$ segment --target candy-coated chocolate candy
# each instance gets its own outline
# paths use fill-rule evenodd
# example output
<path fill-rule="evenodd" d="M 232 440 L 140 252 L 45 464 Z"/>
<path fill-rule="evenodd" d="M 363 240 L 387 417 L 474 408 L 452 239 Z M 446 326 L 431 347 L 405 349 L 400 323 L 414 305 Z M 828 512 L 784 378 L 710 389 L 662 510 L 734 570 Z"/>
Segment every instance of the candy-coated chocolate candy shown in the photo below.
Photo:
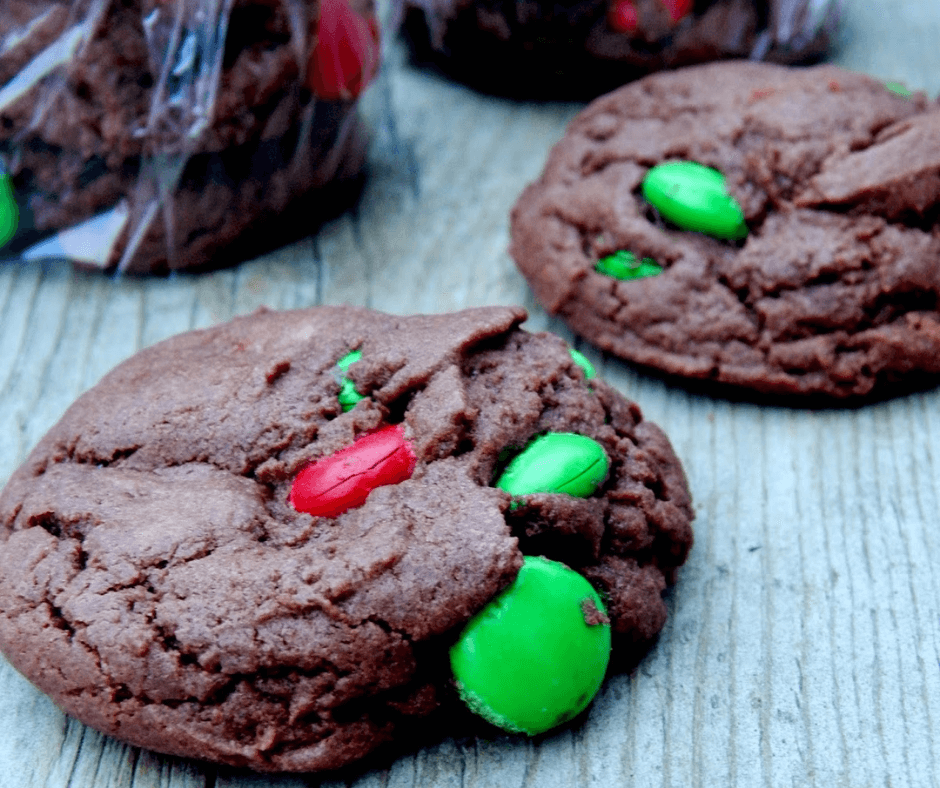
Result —
<path fill-rule="evenodd" d="M 739 239 L 747 235 L 743 212 L 738 203 L 728 192 L 724 175 L 715 169 L 690 161 L 674 161 L 657 165 L 650 169 L 643 181 L 642 190 L 645 197 L 665 218 L 683 229 L 696 231 L 724 239 Z"/>
<path fill-rule="evenodd" d="M 10 241 L 16 232 L 18 221 L 18 209 L 15 201 L 10 177 L 3 174 L 0 178 L 0 248 Z"/>
<path fill-rule="evenodd" d="M 337 366 L 344 375 L 340 380 L 340 391 L 338 395 L 338 399 L 341 405 L 343 412 L 347 412 L 353 408 L 355 404 L 365 397 L 357 392 L 351 379 L 345 376 L 350 366 L 361 359 L 362 355 L 361 350 L 354 350 L 347 354 L 337 362 Z"/>
<path fill-rule="evenodd" d="M 593 494 L 606 477 L 609 469 L 609 460 L 602 446 L 591 438 L 573 433 L 548 433 L 534 440 L 510 462 L 497 481 L 496 486 L 515 496 L 537 493 L 563 493 L 578 497 L 587 497 Z"/>
<path fill-rule="evenodd" d="M 607 15 L 607 23 L 612 31 L 628 34 L 634 34 L 638 28 L 639 20 L 638 12 L 632 0 L 614 0 L 608 8 Z"/>
<path fill-rule="evenodd" d="M 468 622 L 449 655 L 459 695 L 472 711 L 507 731 L 537 735 L 572 718 L 586 708 L 601 686 L 608 664 L 611 645 L 610 627 L 601 599 L 585 578 L 562 564 L 539 557 L 526 557 L 514 582 Z"/>
<path fill-rule="evenodd" d="M 372 490 L 380 486 L 399 483 L 410 478 L 416 465 L 416 455 L 410 443 L 406 440 L 401 425 L 392 425 L 362 436 L 350 446 L 306 466 L 297 474 L 288 499 L 295 509 L 315 516 L 336 517 L 348 510 L 362 505 Z"/>
<path fill-rule="evenodd" d="M 575 362 L 583 371 L 587 380 L 594 379 L 597 375 L 596 371 L 592 363 L 579 351 L 573 348 L 569 348 L 569 352 L 572 358 Z"/>
<path fill-rule="evenodd" d="M 886 89 L 902 97 L 907 98 L 912 96 L 913 92 L 909 89 L 902 82 L 896 81 L 888 81 L 884 83 Z"/>
<path fill-rule="evenodd" d="M 632 0 L 614 0 L 610 4 L 607 11 L 607 23 L 609 28 L 614 31 L 630 35 L 634 34 L 638 30 L 640 22 L 637 8 Z M 677 23 L 691 12 L 694 0 L 661 0 L 673 24 Z"/>
<path fill-rule="evenodd" d="M 677 23 L 691 12 L 693 4 L 693 0 L 662 0 L 673 24 Z"/>
<path fill-rule="evenodd" d="M 655 276 L 661 273 L 663 269 L 651 258 L 645 257 L 640 260 L 631 252 L 624 250 L 619 250 L 613 254 L 603 258 L 595 265 L 595 271 L 620 280 L 628 280 Z"/>
<path fill-rule="evenodd" d="M 350 100 L 358 96 L 378 71 L 380 49 L 378 28 L 372 19 L 368 21 L 351 10 L 345 0 L 321 0 L 316 43 L 311 53 L 308 68 L 308 85 L 314 95 L 327 100 Z"/>

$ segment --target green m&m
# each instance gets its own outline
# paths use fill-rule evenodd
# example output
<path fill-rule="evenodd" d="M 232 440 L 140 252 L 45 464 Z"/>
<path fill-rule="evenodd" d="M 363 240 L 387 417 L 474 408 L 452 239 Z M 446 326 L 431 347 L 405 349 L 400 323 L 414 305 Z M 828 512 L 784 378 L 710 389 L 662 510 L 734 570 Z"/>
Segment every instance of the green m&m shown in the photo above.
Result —
<path fill-rule="evenodd" d="M 495 486 L 515 496 L 519 496 L 537 493 L 562 493 L 578 497 L 589 497 L 606 478 L 609 468 L 609 460 L 602 446 L 589 437 L 573 433 L 548 433 L 535 439 L 509 463 L 497 481 Z"/>
<path fill-rule="evenodd" d="M 692 161 L 673 161 L 654 166 L 648 172 L 642 184 L 642 191 L 645 198 L 664 218 L 683 229 L 701 232 L 722 239 L 741 239 L 748 233 L 741 207 L 728 191 L 724 175 L 717 170 Z"/>
<path fill-rule="evenodd" d="M 883 83 L 887 90 L 900 96 L 906 98 L 913 96 L 913 92 L 903 83 L 899 81 L 887 81 Z"/>
<path fill-rule="evenodd" d="M 601 686 L 608 664 L 611 645 L 610 627 L 599 595 L 582 576 L 562 564 L 539 557 L 526 557 L 515 581 L 469 621 L 449 654 L 459 696 L 471 710 L 506 731 L 531 735 L 542 733 L 576 716 L 589 704 Z"/>
<path fill-rule="evenodd" d="M 597 377 L 596 369 L 586 356 L 579 351 L 573 348 L 569 348 L 569 352 L 571 357 L 584 373 L 586 381 Z"/>
<path fill-rule="evenodd" d="M 18 222 L 18 212 L 9 175 L 0 175 L 0 249 L 12 239 L 16 231 Z"/>
<path fill-rule="evenodd" d="M 620 250 L 599 260 L 595 267 L 596 272 L 621 280 L 626 280 L 642 278 L 658 275 L 664 270 L 651 258 L 645 257 L 640 260 L 631 252 L 624 250 Z"/>
<path fill-rule="evenodd" d="M 338 361 L 336 365 L 344 375 L 340 380 L 340 391 L 338 396 L 343 412 L 347 412 L 353 408 L 355 404 L 365 397 L 357 392 L 351 379 L 346 376 L 349 368 L 352 364 L 360 360 L 362 356 L 361 350 L 355 350 L 350 352 Z"/>

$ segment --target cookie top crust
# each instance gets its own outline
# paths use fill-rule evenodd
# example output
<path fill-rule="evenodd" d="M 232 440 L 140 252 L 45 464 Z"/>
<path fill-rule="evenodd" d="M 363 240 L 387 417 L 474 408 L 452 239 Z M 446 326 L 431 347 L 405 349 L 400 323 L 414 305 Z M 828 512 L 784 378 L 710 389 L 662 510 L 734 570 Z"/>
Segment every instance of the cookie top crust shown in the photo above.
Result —
<path fill-rule="evenodd" d="M 511 254 L 544 306 L 601 348 L 625 359 L 678 376 L 745 387 L 768 394 L 803 394 L 839 398 L 871 396 L 940 372 L 940 107 L 919 94 L 903 95 L 872 78 L 827 65 L 803 69 L 731 61 L 650 76 L 597 100 L 576 118 L 550 155 L 540 179 L 525 190 L 511 213 Z M 675 161 L 697 162 L 725 175 L 727 190 L 743 211 L 748 234 L 742 239 L 722 240 L 672 226 L 643 196 L 643 181 L 654 166 Z M 594 270 L 599 261 L 618 252 L 655 264 L 662 272 L 624 281 Z"/>
<path fill-rule="evenodd" d="M 399 317 L 351 307 L 321 307 L 290 312 L 261 311 L 215 327 L 172 337 L 131 357 L 75 402 L 15 472 L 0 496 L 0 647 L 13 665 L 79 720 L 143 747 L 264 770 L 320 771 L 350 763 L 454 701 L 446 654 L 462 625 L 514 579 L 526 554 L 560 559 L 587 578 L 607 600 L 616 658 L 634 662 L 649 646 L 666 619 L 662 593 L 690 549 L 692 509 L 683 470 L 663 432 L 602 380 L 587 379 L 561 339 L 519 329 L 527 314 L 519 308 L 481 308 L 448 315 Z M 394 424 L 415 454 L 410 478 L 373 489 L 364 504 L 333 517 L 304 515 L 288 503 L 298 471 Z M 608 475 L 589 497 L 541 493 L 514 498 L 494 485 L 504 466 L 539 434 L 570 431 L 597 441 L 611 461 Z M 338 397 L 345 376 L 363 398 L 347 411 Z M 336 363 L 356 349 L 362 358 L 342 369 Z"/>

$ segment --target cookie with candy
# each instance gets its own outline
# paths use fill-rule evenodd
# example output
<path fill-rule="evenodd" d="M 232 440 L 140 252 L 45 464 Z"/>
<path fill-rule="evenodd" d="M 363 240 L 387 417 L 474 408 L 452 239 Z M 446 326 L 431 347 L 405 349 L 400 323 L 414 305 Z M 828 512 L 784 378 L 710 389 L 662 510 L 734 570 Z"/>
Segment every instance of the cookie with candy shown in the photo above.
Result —
<path fill-rule="evenodd" d="M 809 63 L 823 58 L 837 34 L 840 18 L 840 0 L 587 0 L 505 0 L 395 0 L 416 60 L 429 62 L 458 79 L 487 92 L 537 99 L 592 98 L 648 73 L 707 61 L 740 58 L 782 63 Z"/>
<path fill-rule="evenodd" d="M 940 109 L 921 93 L 832 66 L 798 68 L 743 62 L 704 65 L 646 77 L 595 101 L 574 119 L 561 142 L 550 153 L 542 176 L 522 193 L 511 214 L 511 253 L 541 303 L 602 349 L 636 364 L 714 388 L 756 391 L 759 396 L 821 397 L 830 401 L 880 396 L 938 382 L 940 365 Z"/>
<path fill-rule="evenodd" d="M 19 221 L 0 252 L 30 260 L 67 257 L 80 267 L 142 273 L 211 268 L 243 260 L 307 231 L 356 196 L 365 149 L 356 114 L 356 100 L 378 71 L 380 50 L 372 0 L 146 0 L 62 1 L 58 0 L 5 0 L 0 22 L 0 169 L 9 175 Z"/>
<path fill-rule="evenodd" d="M 570 720 L 587 707 L 609 669 L 621 670 L 641 660 L 666 621 L 663 594 L 690 550 L 692 509 L 684 472 L 665 435 L 556 336 L 522 331 L 523 309 L 492 307 L 436 316 L 393 316 L 354 307 L 323 307 L 287 312 L 262 311 L 217 326 L 172 337 L 127 359 L 78 400 L 39 443 L 0 494 L 0 646 L 10 663 L 79 720 L 139 746 L 266 771 L 312 771 L 338 768 L 421 730 L 464 731 L 472 711 L 509 731 L 535 735 Z"/>

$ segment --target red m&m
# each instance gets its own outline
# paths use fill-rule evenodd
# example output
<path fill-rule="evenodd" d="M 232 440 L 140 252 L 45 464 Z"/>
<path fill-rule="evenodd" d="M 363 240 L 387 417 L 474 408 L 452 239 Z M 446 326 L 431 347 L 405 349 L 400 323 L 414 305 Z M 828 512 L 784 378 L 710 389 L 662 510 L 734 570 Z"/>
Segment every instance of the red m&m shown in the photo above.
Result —
<path fill-rule="evenodd" d="M 629 34 L 636 32 L 639 24 L 639 17 L 637 9 L 632 0 L 616 0 L 608 7 L 607 18 L 608 27 L 617 32 Z"/>
<path fill-rule="evenodd" d="M 289 497 L 290 502 L 296 510 L 316 516 L 336 517 L 350 509 L 360 507 L 375 488 L 386 485 L 397 484 L 410 478 L 416 465 L 416 455 L 401 426 L 393 425 L 362 436 L 351 445 L 304 467 L 295 478 Z"/>
<path fill-rule="evenodd" d="M 613 0 L 608 8 L 607 15 L 607 24 L 614 31 L 631 35 L 637 32 L 640 25 L 640 17 L 637 7 L 632 0 Z M 672 24 L 676 24 L 691 12 L 695 0 L 661 0 Z"/>
<path fill-rule="evenodd" d="M 667 11 L 673 24 L 677 23 L 691 12 L 694 0 L 661 0 Z"/>
<path fill-rule="evenodd" d="M 327 100 L 350 100 L 356 98 L 374 77 L 378 71 L 379 59 L 379 32 L 374 20 L 367 20 L 354 12 L 344 0 L 321 0 L 316 43 L 311 53 L 308 68 L 308 85 L 314 95 Z"/>

